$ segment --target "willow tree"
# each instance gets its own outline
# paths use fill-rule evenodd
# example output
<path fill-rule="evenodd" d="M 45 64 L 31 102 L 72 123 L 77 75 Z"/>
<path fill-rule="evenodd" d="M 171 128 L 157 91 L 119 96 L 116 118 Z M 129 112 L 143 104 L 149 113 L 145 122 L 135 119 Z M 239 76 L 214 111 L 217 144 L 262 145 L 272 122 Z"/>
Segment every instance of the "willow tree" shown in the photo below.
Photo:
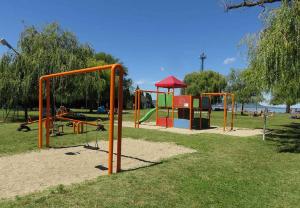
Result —
<path fill-rule="evenodd" d="M 249 50 L 249 59 L 250 67 L 256 78 L 258 84 L 260 84 L 262 88 L 270 91 L 274 98 L 273 100 L 275 104 L 286 104 L 287 108 L 286 111 L 290 112 L 290 106 L 299 102 L 300 96 L 300 17 L 300 1 L 283 1 L 283 2 L 280 8 L 272 10 L 264 17 L 264 28 L 257 36 L 257 37 L 248 42 Z"/>
<path fill-rule="evenodd" d="M 88 62 L 89 58 L 93 56 L 93 51 L 89 45 L 80 43 L 74 34 L 61 28 L 58 24 L 52 23 L 40 28 L 34 26 L 26 27 L 20 36 L 20 40 L 18 42 L 18 50 L 21 55 L 8 59 L 8 53 L 1 57 L 0 63 L 7 65 L 1 69 L 1 86 L 6 87 L 5 91 L 7 95 L 14 98 L 13 104 L 23 107 L 25 113 L 25 117 L 27 120 L 28 114 L 28 108 L 36 106 L 37 102 L 38 84 L 38 80 L 41 75 L 69 70 L 79 68 L 86 67 Z M 74 85 L 67 87 L 71 89 L 68 94 L 72 94 L 72 96 L 76 96 L 76 90 L 74 82 L 68 82 Z M 53 87 L 54 93 L 59 87 L 59 80 L 53 80 Z M 9 74 L 11 76 L 6 79 L 3 77 Z M 7 89 L 13 89 L 14 92 L 7 91 Z"/>

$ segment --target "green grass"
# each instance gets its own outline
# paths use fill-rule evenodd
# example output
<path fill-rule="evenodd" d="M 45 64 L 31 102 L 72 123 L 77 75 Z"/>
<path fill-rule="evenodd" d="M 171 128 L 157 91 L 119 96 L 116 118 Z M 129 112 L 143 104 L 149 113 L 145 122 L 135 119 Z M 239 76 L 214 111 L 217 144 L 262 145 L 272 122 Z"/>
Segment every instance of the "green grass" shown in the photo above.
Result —
<path fill-rule="evenodd" d="M 127 128 L 122 129 L 124 137 L 154 141 L 174 142 L 177 144 L 196 149 L 196 153 L 179 156 L 163 161 L 163 163 L 148 167 L 109 176 L 101 176 L 94 180 L 68 186 L 58 186 L 44 191 L 13 199 L 0 201 L 0 207 L 145 207 L 298 207 L 300 203 L 300 155 L 296 148 L 288 148 L 299 144 L 300 126 L 299 121 L 290 120 L 286 114 L 282 114 L 269 118 L 268 126 L 271 132 L 267 141 L 263 142 L 260 136 L 243 138 L 212 134 L 189 135 L 189 136 L 152 130 Z M 36 150 L 37 135 L 36 126 L 29 132 L 16 132 L 17 124 L 12 123 L 0 125 L 0 155 L 11 154 L 27 151 Z M 52 144 L 57 146 L 77 144 L 86 140 L 85 135 L 76 135 L 68 134 L 61 137 L 52 138 Z M 237 116 L 236 124 L 240 127 L 257 128 L 262 128 L 262 119 L 245 116 Z M 222 123 L 222 114 L 216 111 L 213 115 L 213 124 Z M 87 136 L 87 140 L 94 140 L 97 133 L 91 130 Z M 124 120 L 132 120 L 134 116 L 130 113 L 124 115 Z M 107 139 L 107 132 L 101 132 L 102 138 Z"/>

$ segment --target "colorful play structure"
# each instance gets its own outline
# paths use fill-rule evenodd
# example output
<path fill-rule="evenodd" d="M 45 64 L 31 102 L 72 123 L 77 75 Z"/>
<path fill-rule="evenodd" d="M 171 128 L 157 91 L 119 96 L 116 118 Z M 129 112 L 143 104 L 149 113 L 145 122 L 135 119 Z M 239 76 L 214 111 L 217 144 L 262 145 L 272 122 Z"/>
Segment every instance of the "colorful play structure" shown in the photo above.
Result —
<path fill-rule="evenodd" d="M 115 64 L 111 65 L 107 65 L 88 68 L 58 73 L 41 76 L 39 80 L 39 109 L 38 132 L 38 147 L 41 148 L 43 147 L 43 122 L 45 127 L 46 147 L 49 147 L 50 143 L 50 135 L 54 130 L 53 120 L 62 120 L 72 122 L 73 128 L 75 133 L 83 133 L 83 125 L 90 125 L 94 126 L 99 127 L 99 124 L 91 122 L 83 121 L 79 119 L 73 119 L 66 116 L 69 112 L 61 111 L 52 117 L 50 112 L 50 108 L 51 80 L 55 78 L 90 73 L 95 72 L 99 72 L 105 70 L 110 71 L 110 104 L 109 123 L 108 146 L 108 174 L 112 174 L 113 170 L 113 159 L 114 121 L 116 94 L 115 89 L 115 85 L 116 71 L 118 71 L 118 91 L 117 95 L 118 105 L 118 112 L 117 145 L 117 159 L 116 172 L 119 172 L 121 169 L 121 146 L 122 144 L 121 140 L 122 134 L 122 122 L 123 100 L 123 76 L 124 72 L 123 67 L 119 64 Z M 46 114 L 44 119 L 43 112 L 44 84 L 45 82 L 46 94 Z M 63 129 L 56 129 L 55 131 L 63 131 Z"/>
<path fill-rule="evenodd" d="M 228 97 L 231 97 L 231 117 L 230 130 L 233 130 L 234 120 L 234 94 L 230 93 L 203 93 L 199 96 L 185 95 L 175 95 L 174 93 L 176 88 L 186 88 L 187 85 L 173 76 L 170 76 L 155 84 L 157 90 L 145 90 L 139 89 L 135 91 L 134 120 L 134 127 L 139 128 L 142 123 L 150 119 L 150 118 L 155 112 L 156 116 L 156 126 L 159 126 L 169 128 L 171 127 L 189 129 L 206 129 L 211 127 L 211 115 L 212 107 L 211 102 L 213 96 L 222 96 L 224 101 L 223 103 L 224 107 L 224 117 L 223 130 L 225 131 L 227 127 L 227 113 L 228 115 L 227 101 Z M 156 106 L 149 111 L 141 118 L 140 114 L 141 102 L 141 95 L 144 93 L 156 93 Z M 160 91 L 161 87 L 167 89 L 167 91 Z"/>

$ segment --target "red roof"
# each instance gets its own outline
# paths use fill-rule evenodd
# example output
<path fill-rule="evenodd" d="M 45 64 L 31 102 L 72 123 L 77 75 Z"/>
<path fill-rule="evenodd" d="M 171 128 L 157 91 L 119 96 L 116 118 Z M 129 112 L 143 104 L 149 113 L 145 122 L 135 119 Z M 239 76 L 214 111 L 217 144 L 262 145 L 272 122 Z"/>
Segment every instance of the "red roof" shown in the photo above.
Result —
<path fill-rule="evenodd" d="M 155 84 L 156 87 L 169 88 L 185 88 L 188 86 L 185 83 L 179 80 L 175 77 L 174 76 L 170 76 L 156 83 Z"/>

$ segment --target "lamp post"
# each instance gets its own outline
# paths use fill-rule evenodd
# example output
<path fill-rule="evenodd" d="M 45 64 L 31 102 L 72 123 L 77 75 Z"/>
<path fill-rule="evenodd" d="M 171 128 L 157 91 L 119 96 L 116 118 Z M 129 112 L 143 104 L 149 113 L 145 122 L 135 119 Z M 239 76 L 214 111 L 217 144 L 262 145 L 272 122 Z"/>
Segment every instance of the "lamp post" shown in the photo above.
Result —
<path fill-rule="evenodd" d="M 203 72 L 204 68 L 204 61 L 207 57 L 205 53 L 204 52 L 200 55 L 201 63 L 201 72 Z"/>
<path fill-rule="evenodd" d="M 15 54 L 19 56 L 20 55 L 8 42 L 4 39 L 0 39 L 0 44 L 1 44 L 7 47 L 13 51 L 14 51 Z"/>

